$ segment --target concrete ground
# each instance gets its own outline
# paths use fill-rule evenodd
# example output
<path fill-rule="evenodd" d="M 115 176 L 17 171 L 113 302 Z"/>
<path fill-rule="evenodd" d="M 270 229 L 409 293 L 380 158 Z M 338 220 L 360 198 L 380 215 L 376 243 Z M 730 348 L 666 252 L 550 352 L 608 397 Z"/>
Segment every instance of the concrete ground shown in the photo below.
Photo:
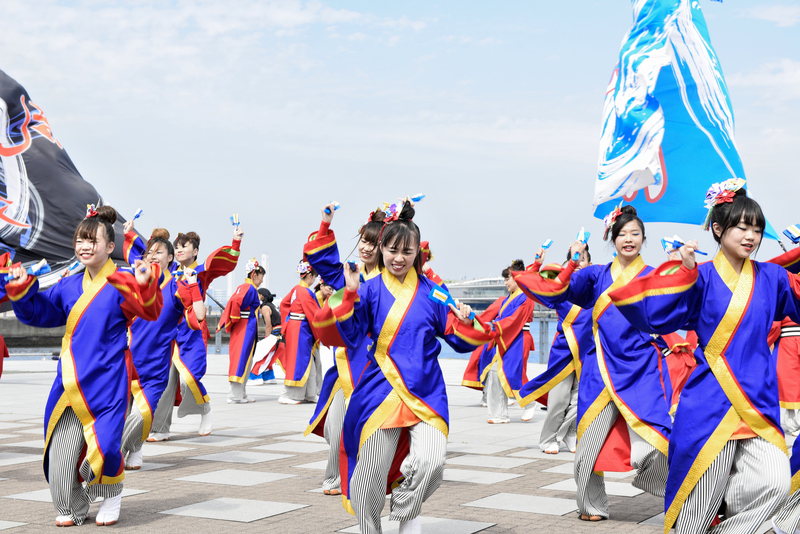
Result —
<path fill-rule="evenodd" d="M 358 532 L 355 519 L 342 508 L 340 497 L 324 496 L 320 490 L 327 449 L 321 437 L 301 437 L 314 405 L 289 406 L 277 404 L 282 385 L 248 386 L 248 394 L 258 401 L 248 405 L 227 405 L 227 356 L 210 354 L 205 383 L 212 398 L 214 430 L 210 437 L 197 438 L 198 415 L 176 420 L 170 442 L 144 445 L 145 469 L 127 473 L 120 520 L 113 531 L 137 531 L 209 533 L 262 532 L 291 533 Z M 488 425 L 485 408 L 479 406 L 481 393 L 459 386 L 466 361 L 443 359 L 442 364 L 448 388 L 452 418 L 444 483 L 423 506 L 423 532 L 500 534 L 505 533 L 601 532 L 662 533 L 663 500 L 632 488 L 630 474 L 608 474 L 607 483 L 612 519 L 597 523 L 581 522 L 575 512 L 575 492 L 572 477 L 573 455 L 564 450 L 555 457 L 538 452 L 538 436 L 546 413 L 537 408 L 533 422 L 520 422 L 521 408 L 510 407 L 511 425 Z M 56 361 L 7 361 L 0 385 L 0 528 L 16 533 L 55 530 L 55 515 L 41 467 L 43 406 L 55 375 Z M 528 366 L 532 376 L 544 369 L 541 365 Z M 78 529 L 96 529 L 93 520 Z M 94 518 L 100 504 L 93 504 L 90 517 Z M 391 523 L 385 532 L 396 531 L 397 523 Z"/>

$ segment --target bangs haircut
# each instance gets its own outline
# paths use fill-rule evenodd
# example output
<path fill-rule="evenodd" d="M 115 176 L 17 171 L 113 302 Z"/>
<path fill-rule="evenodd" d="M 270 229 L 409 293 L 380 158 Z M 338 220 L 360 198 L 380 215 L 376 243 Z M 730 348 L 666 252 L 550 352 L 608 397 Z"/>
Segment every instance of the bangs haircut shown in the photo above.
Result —
<path fill-rule="evenodd" d="M 385 247 L 391 247 L 400 250 L 411 248 L 416 250 L 416 256 L 414 262 L 414 267 L 419 275 L 422 273 L 422 256 L 420 248 L 420 231 L 417 225 L 411 219 L 399 219 L 388 224 L 383 229 L 383 233 L 380 243 L 381 250 Z M 383 256 L 383 250 L 378 255 L 378 266 L 382 271 L 385 267 Z"/>
<path fill-rule="evenodd" d="M 73 236 L 73 248 L 78 238 L 91 241 L 96 243 L 98 230 L 101 226 L 105 228 L 105 232 L 108 244 L 115 242 L 115 232 L 113 226 L 117 219 L 115 209 L 109 206 L 101 206 L 97 208 L 97 215 L 82 219 L 76 229 Z"/>
<path fill-rule="evenodd" d="M 716 205 L 712 211 L 709 226 L 712 230 L 712 234 L 716 242 L 720 243 L 722 235 L 728 230 L 736 226 L 742 221 L 747 224 L 760 228 L 763 236 L 766 224 L 765 216 L 759 204 L 753 199 L 748 197 L 744 189 L 740 189 L 735 196 L 733 202 L 720 204 Z M 721 227 L 720 237 L 713 231 L 713 223 L 717 224 Z"/>
<path fill-rule="evenodd" d="M 200 238 L 198 234 L 194 232 L 185 233 L 179 233 L 174 242 L 174 246 L 186 246 L 187 243 L 191 242 L 195 250 L 199 250 Z"/>
<path fill-rule="evenodd" d="M 165 246 L 168 256 L 172 256 L 174 261 L 174 249 L 173 245 L 169 241 L 169 240 L 162 237 L 151 237 L 147 243 L 145 252 L 144 256 L 146 256 L 150 253 L 152 249 L 162 243 Z"/>
<path fill-rule="evenodd" d="M 377 246 L 380 235 L 381 230 L 383 227 L 383 223 L 375 221 L 370 221 L 363 226 L 360 232 L 360 238 L 367 242 Z"/>

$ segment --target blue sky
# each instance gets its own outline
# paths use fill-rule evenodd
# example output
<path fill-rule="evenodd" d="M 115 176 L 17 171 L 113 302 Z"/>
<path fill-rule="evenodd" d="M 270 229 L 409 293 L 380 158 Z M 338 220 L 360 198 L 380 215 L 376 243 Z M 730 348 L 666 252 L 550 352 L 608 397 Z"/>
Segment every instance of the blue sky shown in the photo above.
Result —
<path fill-rule="evenodd" d="M 436 253 L 435 269 L 445 278 L 495 276 L 515 257 L 530 261 L 541 240 L 554 238 L 557 257 L 580 226 L 591 228 L 596 261 L 609 261 L 610 251 L 600 244 L 601 223 L 591 217 L 604 91 L 632 16 L 630 3 L 621 1 L 541 2 L 324 2 L 241 0 L 230 2 L 90 1 L 27 1 L 5 6 L 0 25 L 0 67 L 26 87 L 85 178 L 125 215 L 144 207 L 140 230 L 164 225 L 173 233 L 195 229 L 202 236 L 204 254 L 229 241 L 229 214 L 239 212 L 246 233 L 242 257 L 270 254 L 270 288 L 282 295 L 295 283 L 294 269 L 307 235 L 318 225 L 320 205 L 335 198 L 343 205 L 333 222 L 343 249 L 354 246 L 353 234 L 378 202 L 420 192 L 428 196 L 418 208 L 417 222 Z M 751 188 L 777 229 L 797 222 L 797 166 L 793 160 L 800 138 L 800 1 L 702 1 L 712 41 L 727 79 L 737 124 L 737 142 Z M 698 227 L 652 224 L 644 260 L 654 265 L 664 260 L 657 239 L 667 234 L 704 238 L 705 250 L 714 249 Z M 766 243 L 761 254 L 764 259 L 780 252 L 775 243 Z"/>

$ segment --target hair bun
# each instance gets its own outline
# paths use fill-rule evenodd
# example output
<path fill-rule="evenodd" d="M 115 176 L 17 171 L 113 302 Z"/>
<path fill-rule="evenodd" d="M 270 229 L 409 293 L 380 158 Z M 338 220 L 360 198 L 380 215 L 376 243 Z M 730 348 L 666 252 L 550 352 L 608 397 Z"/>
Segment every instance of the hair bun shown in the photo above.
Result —
<path fill-rule="evenodd" d="M 413 220 L 414 214 L 415 216 L 415 211 L 410 202 L 405 202 L 398 216 L 398 220 L 405 220 L 409 221 Z"/>
<path fill-rule="evenodd" d="M 509 269 L 512 271 L 524 271 L 525 269 L 525 265 L 522 259 L 516 259 L 512 261 L 512 262 Z"/>
<path fill-rule="evenodd" d="M 117 218 L 117 212 L 113 207 L 105 205 L 107 206 L 101 206 L 96 209 L 97 213 L 97 217 L 107 222 L 112 225 L 116 224 Z"/>
<path fill-rule="evenodd" d="M 170 234 L 168 230 L 164 228 L 154 228 L 151 234 L 151 239 L 158 238 L 169 240 L 170 236 Z"/>
<path fill-rule="evenodd" d="M 624 214 L 629 214 L 635 216 L 637 215 L 637 211 L 636 208 L 631 205 L 623 205 L 621 209 L 621 213 Z"/>
<path fill-rule="evenodd" d="M 384 211 L 380 209 L 379 209 L 372 213 L 369 223 L 370 222 L 376 222 L 383 223 L 386 217 L 386 215 Z"/>

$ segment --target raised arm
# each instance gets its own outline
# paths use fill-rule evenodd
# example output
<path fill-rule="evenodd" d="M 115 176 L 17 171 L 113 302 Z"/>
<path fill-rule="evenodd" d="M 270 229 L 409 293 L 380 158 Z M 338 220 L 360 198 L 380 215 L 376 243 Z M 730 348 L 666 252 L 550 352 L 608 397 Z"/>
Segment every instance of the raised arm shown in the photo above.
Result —
<path fill-rule="evenodd" d="M 343 273 L 343 265 L 341 261 L 334 232 L 330 228 L 330 220 L 333 216 L 333 209 L 329 215 L 325 213 L 323 207 L 323 219 L 317 232 L 311 234 L 303 249 L 303 253 L 309 263 L 326 283 L 330 285 L 336 290 L 342 289 L 346 285 Z"/>
<path fill-rule="evenodd" d="M 141 237 L 132 228 L 126 231 L 124 235 L 123 252 L 125 260 L 129 265 L 133 265 L 135 261 L 144 259 L 145 249 L 145 244 Z"/>
<path fill-rule="evenodd" d="M 176 300 L 182 308 L 183 314 L 187 324 L 192 330 L 202 330 L 202 322 L 205 320 L 205 307 L 202 295 L 198 285 L 195 281 L 191 283 L 187 280 L 176 282 Z"/>
<path fill-rule="evenodd" d="M 134 275 L 124 271 L 117 270 L 108 277 L 108 282 L 122 294 L 124 301 L 121 307 L 124 313 L 130 318 L 137 316 L 149 321 L 154 321 L 158 319 L 163 305 L 163 297 L 159 287 L 160 268 L 157 264 L 147 265 L 140 259 L 134 262 Z"/>
<path fill-rule="evenodd" d="M 550 308 L 554 308 L 556 304 L 567 301 L 584 308 L 590 308 L 595 304 L 594 288 L 596 281 L 604 266 L 593 265 L 575 272 L 576 262 L 570 261 L 565 269 L 555 265 L 547 265 L 537 272 L 533 267 L 520 272 L 512 273 L 517 284 L 529 298 Z"/>
<path fill-rule="evenodd" d="M 698 270 L 696 265 L 689 269 L 679 261 L 668 261 L 647 275 L 633 280 L 623 287 L 609 293 L 609 297 L 619 310 L 633 326 L 646 333 L 669 334 L 682 329 L 695 330 L 699 316 L 702 302 L 702 295 L 696 284 L 698 277 Z"/>
<path fill-rule="evenodd" d="M 217 278 L 226 275 L 234 270 L 237 264 L 240 253 L 239 253 L 242 236 L 242 232 L 238 227 L 234 231 L 234 236 L 230 246 L 222 247 L 216 250 L 208 256 L 202 270 L 198 274 L 198 281 L 203 289 L 208 288 L 211 283 Z"/>

